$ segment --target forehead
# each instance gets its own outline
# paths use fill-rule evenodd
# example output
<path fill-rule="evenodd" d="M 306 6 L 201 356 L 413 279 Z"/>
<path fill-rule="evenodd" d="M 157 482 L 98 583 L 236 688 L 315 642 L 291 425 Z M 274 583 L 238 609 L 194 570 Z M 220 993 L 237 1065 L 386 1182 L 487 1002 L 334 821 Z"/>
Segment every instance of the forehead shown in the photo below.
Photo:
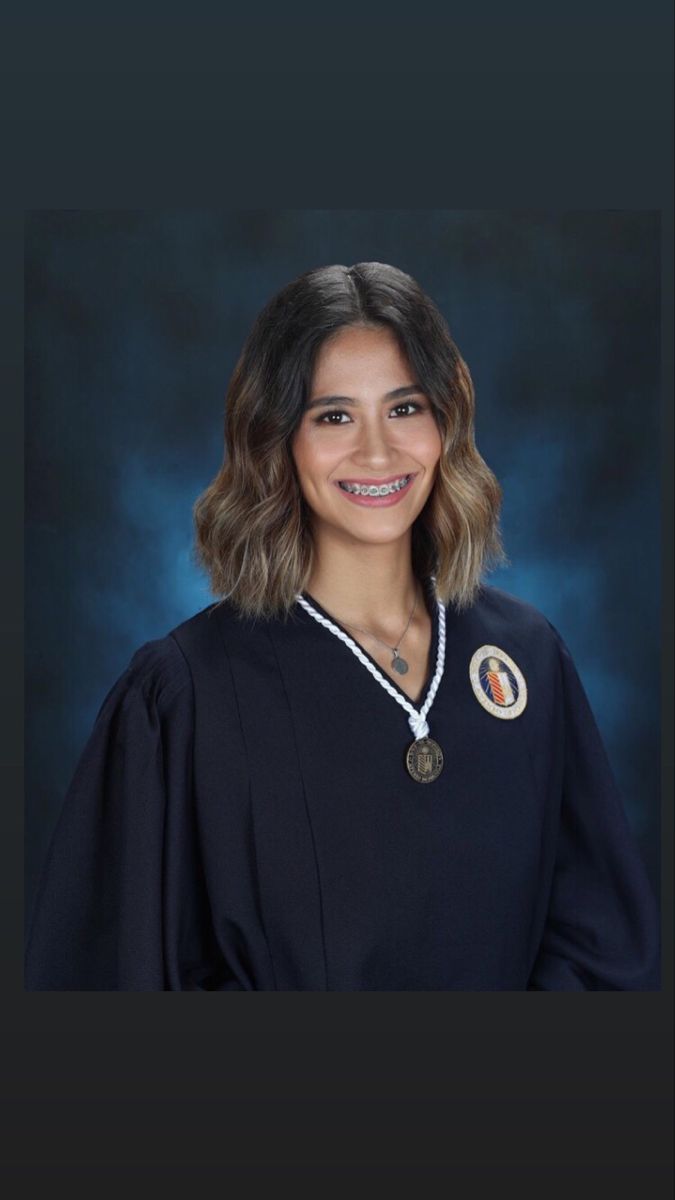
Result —
<path fill-rule="evenodd" d="M 313 390 L 328 388 L 334 390 L 338 385 L 345 390 L 350 385 L 362 384 L 369 378 L 379 381 L 395 380 L 392 386 L 411 382 L 409 365 L 393 333 L 388 328 L 376 328 L 348 327 L 338 331 L 322 344 L 315 360 L 312 384 Z"/>

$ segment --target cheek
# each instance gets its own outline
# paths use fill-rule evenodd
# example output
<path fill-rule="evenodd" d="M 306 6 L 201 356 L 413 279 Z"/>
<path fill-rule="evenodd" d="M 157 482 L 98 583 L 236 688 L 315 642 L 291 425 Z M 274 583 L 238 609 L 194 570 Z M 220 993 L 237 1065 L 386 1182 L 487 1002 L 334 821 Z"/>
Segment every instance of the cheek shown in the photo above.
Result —
<path fill-rule="evenodd" d="M 433 428 L 427 428 L 420 431 L 413 444 L 410 445 L 410 451 L 422 462 L 429 466 L 435 464 L 440 457 L 442 446 L 442 440 L 438 429 L 434 424 Z"/>
<path fill-rule="evenodd" d="M 307 489 L 313 492 L 313 485 L 323 472 L 322 457 L 313 443 L 311 438 L 300 432 L 291 443 L 291 453 L 294 460 L 298 479 L 301 488 L 307 499 Z"/>
<path fill-rule="evenodd" d="M 306 473 L 311 466 L 311 455 L 310 448 L 307 437 L 303 430 L 299 430 L 292 438 L 290 444 L 291 453 L 299 475 Z"/>
<path fill-rule="evenodd" d="M 438 457 L 442 454 L 443 438 L 441 430 L 434 419 L 429 439 L 430 443 L 433 448 L 432 452 Z"/>
<path fill-rule="evenodd" d="M 291 444 L 291 450 L 299 473 L 308 476 L 321 476 L 329 473 L 339 456 L 329 442 L 313 436 L 311 432 L 300 431 Z"/>

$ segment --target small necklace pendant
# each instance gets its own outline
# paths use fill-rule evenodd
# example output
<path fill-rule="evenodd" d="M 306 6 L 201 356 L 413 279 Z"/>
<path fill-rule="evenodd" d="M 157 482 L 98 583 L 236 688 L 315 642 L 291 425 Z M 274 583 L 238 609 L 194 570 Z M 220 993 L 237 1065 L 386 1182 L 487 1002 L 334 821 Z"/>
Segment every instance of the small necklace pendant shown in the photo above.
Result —
<path fill-rule="evenodd" d="M 406 674 L 409 668 L 408 662 L 397 653 L 396 652 L 391 665 L 396 672 L 402 675 Z"/>
<path fill-rule="evenodd" d="M 409 746 L 406 756 L 406 765 L 409 775 L 416 781 L 422 783 L 433 782 L 440 774 L 443 768 L 443 753 L 438 743 L 433 739 L 427 736 L 416 740 Z"/>

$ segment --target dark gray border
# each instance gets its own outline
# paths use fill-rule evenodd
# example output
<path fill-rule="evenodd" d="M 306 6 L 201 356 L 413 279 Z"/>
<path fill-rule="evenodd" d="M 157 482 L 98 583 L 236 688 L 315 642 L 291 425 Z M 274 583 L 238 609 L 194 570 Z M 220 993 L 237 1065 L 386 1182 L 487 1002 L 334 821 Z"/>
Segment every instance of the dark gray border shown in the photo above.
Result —
<path fill-rule="evenodd" d="M 262 1163 L 421 1163 L 447 1173 L 455 1165 L 481 1162 L 525 1167 L 589 1166 L 574 1188 L 579 1195 L 599 1194 L 613 1165 L 631 1187 L 645 1186 L 651 1199 L 670 1158 L 669 1098 L 672 1080 L 672 649 L 672 575 L 673 213 L 670 4 L 621 4 L 597 3 L 590 19 L 565 9 L 564 35 L 541 19 L 542 6 L 492 7 L 468 32 L 448 13 L 443 27 L 366 24 L 353 29 L 349 72 L 329 72 L 324 54 L 341 40 L 326 34 L 311 47 L 312 74 L 290 78 L 278 66 L 275 76 L 181 69 L 177 55 L 171 79 L 142 62 L 124 79 L 117 59 L 74 75 L 55 43 L 73 32 L 63 23 L 36 43 L 24 35 L 4 111 L 24 112 L 24 119 L 7 122 L 6 191 L 12 210 L 4 227 L 3 370 L 3 402 L 7 530 L 3 542 L 7 581 L 20 580 L 21 554 L 16 499 L 21 489 L 21 213 L 28 208 L 189 206 L 314 207 L 649 208 L 661 211 L 663 235 L 663 846 L 664 982 L 660 994 L 502 994 L 432 993 L 296 995 L 221 996 L 22 993 L 20 588 L 5 588 L 3 630 L 12 690 L 6 689 L 3 818 L 6 1072 L 13 1099 L 7 1124 L 7 1163 Z M 250 24 L 246 38 L 231 25 L 218 35 L 224 62 L 235 53 L 240 70 L 260 39 Z M 425 77 L 419 39 L 434 59 L 434 79 Z M 370 37 L 371 66 L 358 62 Z"/>

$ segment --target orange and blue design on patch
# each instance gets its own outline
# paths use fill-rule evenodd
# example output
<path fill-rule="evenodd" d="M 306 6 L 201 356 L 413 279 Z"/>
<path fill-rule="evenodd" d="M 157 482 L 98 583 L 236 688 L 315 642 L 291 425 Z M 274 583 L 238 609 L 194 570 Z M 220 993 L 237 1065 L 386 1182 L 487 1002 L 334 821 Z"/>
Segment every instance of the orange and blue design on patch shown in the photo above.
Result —
<path fill-rule="evenodd" d="M 476 650 L 471 659 L 469 670 L 470 681 L 476 698 L 484 709 L 492 715 L 500 718 L 509 719 L 519 716 L 525 709 L 527 702 L 527 686 L 522 671 L 511 657 L 497 646 L 485 645 Z"/>
<path fill-rule="evenodd" d="M 479 675 L 483 689 L 488 697 L 496 704 L 505 707 L 516 703 L 519 693 L 518 683 L 515 676 L 503 661 L 495 657 L 490 657 L 483 660 L 479 668 Z"/>

